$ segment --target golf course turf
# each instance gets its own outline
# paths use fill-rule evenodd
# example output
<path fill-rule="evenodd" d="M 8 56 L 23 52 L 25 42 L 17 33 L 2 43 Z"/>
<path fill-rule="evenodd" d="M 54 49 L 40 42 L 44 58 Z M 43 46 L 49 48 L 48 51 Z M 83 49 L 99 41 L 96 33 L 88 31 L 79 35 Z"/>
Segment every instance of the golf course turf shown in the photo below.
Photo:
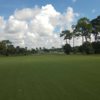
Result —
<path fill-rule="evenodd" d="M 68 55 L 70 56 L 64 55 L 34 55 L 33 56 L 29 56 L 9 57 L 0 57 L 0 100 L 100 100 L 100 55 L 92 55 L 88 56 L 84 55 Z"/>

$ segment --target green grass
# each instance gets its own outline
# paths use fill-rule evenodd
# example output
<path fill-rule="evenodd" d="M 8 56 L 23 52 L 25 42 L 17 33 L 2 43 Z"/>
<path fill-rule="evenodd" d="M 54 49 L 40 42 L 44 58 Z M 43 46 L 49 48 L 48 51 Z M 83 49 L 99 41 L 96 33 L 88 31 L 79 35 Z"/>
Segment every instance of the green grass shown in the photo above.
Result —
<path fill-rule="evenodd" d="M 41 56 L 33 56 L 13 57 L 0 57 L 0 100 L 100 100 L 100 55 L 85 56 L 77 55 L 70 56 L 60 55 L 43 55 Z"/>

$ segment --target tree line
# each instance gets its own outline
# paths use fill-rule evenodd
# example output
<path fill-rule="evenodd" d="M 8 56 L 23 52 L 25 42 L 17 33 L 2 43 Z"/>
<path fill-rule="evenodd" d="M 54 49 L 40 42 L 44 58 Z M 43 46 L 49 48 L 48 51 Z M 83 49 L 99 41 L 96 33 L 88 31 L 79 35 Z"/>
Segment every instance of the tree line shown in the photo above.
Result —
<path fill-rule="evenodd" d="M 48 53 L 52 54 L 51 53 L 55 54 L 53 53 L 59 53 L 63 52 L 63 49 L 61 48 L 57 48 L 53 47 L 49 49 L 48 49 L 44 47 L 43 48 L 41 47 L 33 49 L 32 47 L 32 49 L 28 49 L 27 47 L 24 48 L 23 46 L 23 48 L 19 46 L 17 46 L 15 47 L 12 43 L 12 42 L 8 40 L 4 40 L 0 42 L 0 56 L 11 56 L 24 55 L 40 54 L 44 54 Z"/>
<path fill-rule="evenodd" d="M 63 30 L 60 35 L 62 38 L 63 36 L 65 41 L 66 39 L 66 42 L 64 46 L 63 45 L 63 49 L 66 54 L 70 54 L 71 52 L 76 53 L 78 52 L 88 54 L 94 54 L 92 53 L 97 54 L 99 54 L 100 52 L 100 16 L 97 17 L 97 18 L 90 20 L 89 19 L 85 17 L 81 18 L 78 20 L 76 25 L 72 25 L 72 31 L 68 30 Z M 75 38 L 77 37 L 81 37 L 82 39 L 82 45 L 80 46 L 74 46 L 75 42 Z M 73 41 L 73 47 L 71 47 L 70 42 L 71 38 Z M 91 43 L 91 36 L 93 36 L 95 41 L 92 41 Z"/>
<path fill-rule="evenodd" d="M 46 47 L 41 48 L 40 46 L 40 48 L 32 49 L 27 49 L 27 47 L 23 48 L 19 46 L 15 47 L 12 43 L 12 42 L 8 40 L 4 40 L 0 42 L 0 55 L 7 55 L 5 56 L 13 55 L 25 55 L 38 54 L 42 53 L 40 54 L 49 53 L 63 53 L 63 52 L 67 54 L 74 53 L 91 54 L 100 54 L 100 16 L 99 16 L 96 18 L 91 20 L 91 21 L 87 18 L 85 17 L 81 18 L 78 20 L 76 25 L 72 25 L 72 31 L 68 30 L 63 30 L 60 35 L 60 37 L 64 37 L 64 40 L 66 40 L 66 42 L 64 46 L 61 47 L 63 48 L 57 48 L 53 47 L 49 49 L 45 48 Z M 75 46 L 75 38 L 81 37 L 82 39 L 82 45 L 78 46 Z M 91 34 L 94 37 L 95 41 L 91 41 Z M 73 45 L 71 48 L 70 41 L 73 40 Z"/>

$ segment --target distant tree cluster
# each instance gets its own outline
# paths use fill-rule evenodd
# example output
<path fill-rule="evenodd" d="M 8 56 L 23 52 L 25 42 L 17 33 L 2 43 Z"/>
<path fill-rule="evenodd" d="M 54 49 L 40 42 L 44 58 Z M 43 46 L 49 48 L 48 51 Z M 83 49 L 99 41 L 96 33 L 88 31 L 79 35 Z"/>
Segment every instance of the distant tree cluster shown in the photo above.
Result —
<path fill-rule="evenodd" d="M 94 54 L 92 53 L 99 54 L 100 52 L 100 16 L 98 16 L 98 17 L 90 21 L 88 18 L 84 17 L 79 19 L 77 23 L 77 24 L 72 26 L 73 31 L 72 32 L 69 30 L 65 30 L 61 32 L 60 36 L 65 38 L 63 39 L 66 40 L 66 43 L 63 47 L 63 49 L 66 54 L 70 54 L 70 52 L 76 53 L 79 52 L 89 54 Z M 80 37 L 81 36 L 82 38 L 82 45 L 80 46 L 76 46 L 75 48 L 74 44 L 75 40 L 76 37 Z M 93 35 L 95 40 L 94 42 L 91 42 L 91 35 Z M 73 47 L 70 46 L 70 40 L 73 39 Z M 84 40 L 85 37 L 85 42 Z M 69 39 L 69 43 L 68 41 Z"/>
<path fill-rule="evenodd" d="M 14 47 L 14 45 L 8 40 L 4 40 L 0 42 L 0 55 L 7 55 L 5 56 L 14 55 L 26 55 L 34 53 L 36 53 L 36 50 L 35 49 L 29 50 L 26 48 L 28 47 L 22 48 L 20 46 Z"/>
<path fill-rule="evenodd" d="M 0 42 L 0 55 L 3 56 L 3 55 L 6 56 L 10 56 L 23 55 L 27 55 L 38 54 L 42 54 L 51 53 L 49 54 L 59 53 L 63 52 L 62 48 L 57 48 L 51 47 L 53 48 L 48 49 L 44 47 L 43 48 L 39 47 L 41 48 L 31 49 L 27 49 L 27 47 L 23 48 L 19 46 L 15 47 L 9 40 L 4 40 Z"/>

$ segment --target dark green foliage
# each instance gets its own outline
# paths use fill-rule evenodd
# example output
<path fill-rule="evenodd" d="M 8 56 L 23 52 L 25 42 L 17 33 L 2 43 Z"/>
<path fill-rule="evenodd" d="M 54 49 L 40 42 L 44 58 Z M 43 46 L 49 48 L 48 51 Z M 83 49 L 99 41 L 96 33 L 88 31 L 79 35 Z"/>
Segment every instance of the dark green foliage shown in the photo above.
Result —
<path fill-rule="evenodd" d="M 76 31 L 80 33 L 79 34 L 83 37 L 84 35 L 86 42 L 88 38 L 89 40 L 91 35 L 92 29 L 92 25 L 89 20 L 88 18 L 84 17 L 82 18 L 80 18 L 77 23 L 76 27 Z"/>
<path fill-rule="evenodd" d="M 34 49 L 32 49 L 31 52 L 32 54 L 36 54 L 38 52 Z"/>
<path fill-rule="evenodd" d="M 30 49 L 27 49 L 27 47 L 23 48 L 19 46 L 15 47 L 14 48 L 14 44 L 13 46 L 12 43 L 8 40 L 4 40 L 0 42 L 0 55 L 11 56 L 15 55 L 13 56 L 18 55 L 26 55 L 39 54 L 52 53 L 62 53 L 63 51 L 63 49 L 61 48 L 54 48 L 54 47 L 49 49 L 40 47 L 41 48 L 32 49 L 34 48 Z"/>
<path fill-rule="evenodd" d="M 94 42 L 93 41 L 92 46 L 94 50 L 95 54 L 100 54 L 100 41 L 96 42 Z"/>
<path fill-rule="evenodd" d="M 90 42 L 84 42 L 82 46 L 81 46 L 83 54 L 84 53 L 89 54 L 93 54 L 94 52 L 92 45 Z"/>
<path fill-rule="evenodd" d="M 75 54 L 79 52 L 79 47 L 81 46 L 76 46 L 72 48 L 72 52 Z"/>
<path fill-rule="evenodd" d="M 65 44 L 63 47 L 64 53 L 69 54 L 70 54 L 72 49 L 70 45 L 69 44 Z"/>
<path fill-rule="evenodd" d="M 27 50 L 27 47 L 23 48 L 19 47 L 20 46 L 14 47 L 14 45 L 12 45 L 12 43 L 8 40 L 4 40 L 0 42 L 0 55 L 6 55 L 4 56 L 15 55 L 26 55 L 34 53 L 32 52 L 30 51 L 32 50 Z"/>
<path fill-rule="evenodd" d="M 83 48 L 81 44 L 79 47 L 79 52 L 83 54 Z"/>
<path fill-rule="evenodd" d="M 100 53 L 100 43 L 97 41 L 100 41 L 100 35 L 99 37 L 100 29 L 100 16 L 98 16 L 98 17 L 90 21 L 89 19 L 85 17 L 81 18 L 78 20 L 76 25 L 72 25 L 72 30 L 74 31 L 70 32 L 70 30 L 66 30 L 61 32 L 63 33 L 59 35 L 62 37 L 63 35 L 65 40 L 66 40 L 66 44 L 67 44 L 68 44 L 67 39 L 69 39 L 69 45 L 70 43 L 70 38 L 71 40 L 73 36 L 73 47 L 72 52 L 75 53 L 81 52 L 82 53 L 91 54 L 96 53 L 96 54 Z M 74 38 L 77 37 L 78 37 L 81 36 L 82 38 L 82 45 L 78 47 L 74 47 L 75 43 L 75 42 Z M 91 41 L 91 35 L 93 34 L 95 38 L 95 42 L 91 44 L 92 43 L 88 42 L 90 38 Z M 67 55 L 67 52 L 68 52 L 69 55 L 69 52 L 67 51 L 70 51 L 70 50 L 66 48 L 68 48 L 67 45 L 64 46 L 64 47 L 64 51 Z M 85 37 L 85 41 L 84 43 L 84 39 Z"/>
<path fill-rule="evenodd" d="M 60 37 L 64 37 L 64 40 L 66 40 L 66 44 L 67 44 L 67 40 L 69 40 L 69 42 L 72 37 L 72 34 L 69 30 L 65 30 L 61 32 Z"/>
<path fill-rule="evenodd" d="M 97 38 L 100 31 L 100 16 L 98 16 L 98 17 L 94 19 L 91 21 L 92 27 L 92 32 L 95 38 L 95 41 L 97 41 Z"/>
<path fill-rule="evenodd" d="M 0 42 L 0 55 L 4 55 L 6 51 L 6 47 L 4 43 Z"/>

